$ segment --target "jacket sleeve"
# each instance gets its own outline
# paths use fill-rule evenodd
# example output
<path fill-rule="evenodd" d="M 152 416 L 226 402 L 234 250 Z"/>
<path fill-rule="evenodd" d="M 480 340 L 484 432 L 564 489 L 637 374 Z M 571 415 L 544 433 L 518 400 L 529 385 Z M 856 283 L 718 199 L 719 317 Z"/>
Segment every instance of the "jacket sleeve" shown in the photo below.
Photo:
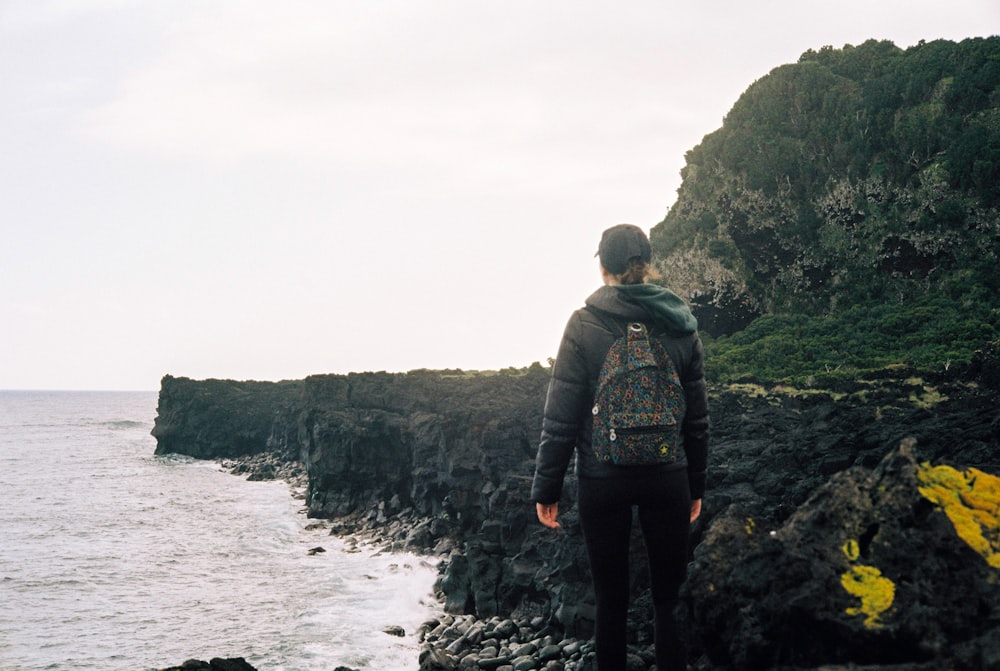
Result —
<path fill-rule="evenodd" d="M 567 325 L 557 355 L 547 393 L 531 495 L 533 501 L 546 504 L 557 502 L 561 497 L 563 481 L 575 448 L 582 420 L 590 405 L 590 385 L 587 376 L 587 370 L 579 343 L 580 319 L 575 313 Z"/>
<path fill-rule="evenodd" d="M 684 389 L 686 402 L 686 411 L 682 427 L 690 488 L 692 499 L 703 498 L 706 486 L 707 457 L 710 428 L 707 387 L 704 376 L 704 350 L 700 339 L 696 334 L 693 338 L 690 363 L 686 370 L 682 384 Z"/>

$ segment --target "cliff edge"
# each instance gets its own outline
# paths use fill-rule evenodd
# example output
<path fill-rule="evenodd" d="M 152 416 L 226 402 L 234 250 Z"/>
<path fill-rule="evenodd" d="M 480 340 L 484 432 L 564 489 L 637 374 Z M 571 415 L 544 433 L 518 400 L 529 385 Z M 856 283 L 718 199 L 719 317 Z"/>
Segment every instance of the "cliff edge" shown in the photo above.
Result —
<path fill-rule="evenodd" d="M 981 377 L 921 379 L 912 371 L 894 368 L 838 393 L 744 386 L 714 390 L 712 397 L 713 435 L 705 513 L 693 532 L 696 545 L 684 594 L 684 619 L 696 669 L 763 670 L 862 664 L 864 669 L 1000 669 L 1000 464 L 1000 414 L 991 359 L 977 368 Z M 574 502 L 575 482 L 567 481 L 562 533 L 547 532 L 536 523 L 528 495 L 549 371 L 539 366 L 515 375 L 425 371 L 312 376 L 301 381 L 270 383 L 164 378 L 155 429 L 158 453 L 178 452 L 206 459 L 267 454 L 300 461 L 308 474 L 307 505 L 311 516 L 332 520 L 334 533 L 366 533 L 393 547 L 443 555 L 440 594 L 449 613 L 533 620 L 572 636 L 590 635 L 593 601 Z M 635 562 L 634 645 L 650 645 L 649 608 L 641 562 Z"/>

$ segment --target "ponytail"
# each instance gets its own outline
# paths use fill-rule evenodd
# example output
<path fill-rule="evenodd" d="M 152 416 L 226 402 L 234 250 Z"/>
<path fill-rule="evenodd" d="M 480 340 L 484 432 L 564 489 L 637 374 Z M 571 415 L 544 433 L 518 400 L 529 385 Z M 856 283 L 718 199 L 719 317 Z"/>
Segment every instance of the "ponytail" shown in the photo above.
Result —
<path fill-rule="evenodd" d="M 639 257 L 634 257 L 628 260 L 628 265 L 625 272 L 615 277 L 620 284 L 627 285 L 642 284 L 649 280 L 653 280 L 660 279 L 660 275 L 648 262 L 644 261 Z"/>

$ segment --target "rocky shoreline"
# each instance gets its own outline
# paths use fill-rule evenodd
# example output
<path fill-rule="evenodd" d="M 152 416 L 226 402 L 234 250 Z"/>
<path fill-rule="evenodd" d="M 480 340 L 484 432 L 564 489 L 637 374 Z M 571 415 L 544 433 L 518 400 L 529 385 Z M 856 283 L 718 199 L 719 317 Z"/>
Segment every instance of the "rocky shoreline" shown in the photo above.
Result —
<path fill-rule="evenodd" d="M 984 483 L 1000 471 L 1000 417 L 996 360 L 988 357 L 972 368 L 931 379 L 897 368 L 847 389 L 822 392 L 741 386 L 713 391 L 713 443 L 704 517 L 694 530 L 695 549 L 681 607 L 693 668 L 698 671 L 848 669 L 907 671 L 1000 669 L 1000 577 L 991 560 L 958 536 L 944 509 L 921 495 L 923 464 L 946 465 L 959 474 L 977 468 Z M 193 439 L 176 431 L 182 420 L 202 433 L 210 421 L 217 432 L 214 456 L 240 475 L 286 479 L 330 534 L 441 558 L 438 594 L 447 616 L 422 627 L 419 669 L 577 670 L 592 668 L 589 620 L 593 605 L 573 503 L 573 481 L 567 483 L 562 534 L 541 530 L 526 499 L 545 377 L 464 380 L 418 375 L 319 376 L 300 383 L 252 436 L 241 414 L 228 409 L 256 392 L 231 381 L 209 396 L 212 406 L 177 404 L 221 382 L 165 380 L 157 426 L 172 447 Z M 641 560 L 635 573 L 630 670 L 653 669 L 649 606 Z M 987 544 L 997 544 L 997 511 L 980 515 Z M 247 455 L 218 441 L 241 426 Z M 888 584 L 889 600 L 863 590 Z"/>
<path fill-rule="evenodd" d="M 593 640 L 567 637 L 543 617 L 517 620 L 497 617 L 481 620 L 472 615 L 444 615 L 423 622 L 417 634 L 421 645 L 414 667 L 422 671 L 445 671 L 457 669 L 480 669 L 484 671 L 569 671 L 594 669 Z M 456 547 L 446 538 L 438 538 L 433 547 L 414 542 L 412 530 L 427 525 L 428 521 L 397 516 L 389 521 L 378 514 L 366 513 L 315 522 L 305 527 L 309 531 L 325 531 L 352 546 L 373 545 L 387 552 L 415 551 L 447 561 Z M 220 466 L 231 474 L 253 481 L 279 480 L 289 484 L 290 494 L 297 500 L 304 501 L 309 477 L 300 462 L 286 460 L 278 455 L 264 453 L 241 458 L 218 459 Z M 160 671 L 259 671 L 241 658 L 214 658 L 207 662 L 194 659 Z M 655 652 L 652 644 L 641 646 L 631 645 L 629 652 L 629 669 L 635 671 L 655 669 Z M 447 599 L 446 590 L 439 579 L 435 589 L 443 605 Z M 407 633 L 397 627 L 387 627 L 385 634 L 403 636 Z M 333 671 L 361 671 L 345 667 L 338 667 Z M 325 551 L 320 546 L 308 552 Z"/>

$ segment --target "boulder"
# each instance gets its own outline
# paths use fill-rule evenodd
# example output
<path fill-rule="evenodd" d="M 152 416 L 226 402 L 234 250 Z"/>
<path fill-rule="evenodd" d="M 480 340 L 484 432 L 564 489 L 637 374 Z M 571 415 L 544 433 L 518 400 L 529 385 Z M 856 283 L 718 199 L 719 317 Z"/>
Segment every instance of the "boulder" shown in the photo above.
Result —
<path fill-rule="evenodd" d="M 967 477 L 951 467 L 918 462 L 910 439 L 887 456 L 875 469 L 853 468 L 833 476 L 779 527 L 771 529 L 733 507 L 712 524 L 698 550 L 683 595 L 689 605 L 691 648 L 704 651 L 715 669 L 752 671 L 783 667 L 810 668 L 834 664 L 950 664 L 952 669 L 992 669 L 1000 659 L 1000 543 L 1000 478 L 977 471 Z M 964 532 L 953 519 L 966 519 Z"/>

